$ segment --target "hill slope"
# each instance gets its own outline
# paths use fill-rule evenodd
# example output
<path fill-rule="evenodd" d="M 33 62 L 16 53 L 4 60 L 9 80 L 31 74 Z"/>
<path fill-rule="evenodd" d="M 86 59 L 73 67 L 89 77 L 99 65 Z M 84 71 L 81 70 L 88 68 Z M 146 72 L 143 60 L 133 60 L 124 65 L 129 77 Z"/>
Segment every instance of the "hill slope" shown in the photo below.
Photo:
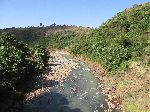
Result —
<path fill-rule="evenodd" d="M 128 64 L 129 64 L 130 60 L 134 60 L 138 57 L 141 57 L 140 58 L 144 55 L 149 55 L 148 48 L 149 50 L 150 30 L 150 3 L 146 3 L 142 5 L 136 5 L 129 9 L 125 9 L 124 11 L 119 13 L 111 19 L 110 19 L 104 23 L 98 28 L 94 30 L 90 36 L 84 44 L 80 44 L 76 46 L 72 49 L 73 53 L 78 54 L 82 54 L 90 58 L 95 61 L 99 62 L 100 63 L 109 71 L 114 71 L 127 68 Z"/>

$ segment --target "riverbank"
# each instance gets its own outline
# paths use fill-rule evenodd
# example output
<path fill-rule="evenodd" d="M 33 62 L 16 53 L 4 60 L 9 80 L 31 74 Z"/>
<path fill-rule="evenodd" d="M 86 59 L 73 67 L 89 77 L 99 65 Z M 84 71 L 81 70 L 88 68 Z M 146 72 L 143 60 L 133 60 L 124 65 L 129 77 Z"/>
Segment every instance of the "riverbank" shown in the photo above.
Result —
<path fill-rule="evenodd" d="M 133 62 L 130 66 L 128 70 L 129 71 L 113 74 L 109 74 L 105 71 L 101 65 L 92 61 L 91 60 L 81 56 L 76 56 L 76 59 L 80 60 L 86 63 L 91 69 L 94 73 L 94 74 L 98 74 L 100 80 L 101 79 L 103 83 L 103 93 L 108 96 L 107 102 L 108 102 L 109 107 L 109 111 L 115 110 L 113 108 L 119 107 L 123 112 L 150 112 L 150 103 L 148 99 L 150 99 L 150 69 L 147 65 L 146 67 L 142 62 Z"/>
<path fill-rule="evenodd" d="M 115 85 L 112 84 L 111 86 L 107 84 L 112 82 L 108 79 L 109 75 L 105 70 L 101 65 L 86 58 L 82 56 L 76 56 L 75 58 L 86 63 L 93 72 L 93 73 L 98 75 L 96 75 L 99 79 L 99 81 L 100 79 L 102 83 L 101 86 L 103 94 L 105 94 L 107 97 L 106 102 L 107 100 L 108 108 L 107 112 L 123 112 L 123 96 L 119 96 L 117 95 Z"/>
<path fill-rule="evenodd" d="M 34 89 L 30 92 L 25 94 L 25 97 L 26 101 L 32 100 L 35 97 L 39 96 L 45 92 L 49 92 L 51 91 L 51 87 L 55 85 L 61 84 L 62 83 L 69 77 L 70 73 L 73 69 L 77 69 L 79 65 L 72 60 L 73 59 L 69 60 L 62 56 L 64 55 L 68 55 L 68 53 L 65 53 L 56 51 L 52 51 L 51 53 L 50 51 L 50 55 L 51 57 L 49 61 L 49 66 L 47 67 L 45 72 L 39 76 L 35 77 L 35 81 L 37 86 L 32 88 Z"/>
<path fill-rule="evenodd" d="M 102 86 L 100 80 L 97 79 L 90 70 L 85 63 L 79 61 L 73 58 L 69 53 L 65 52 L 55 51 L 51 52 L 51 54 L 52 58 L 49 63 L 50 65 L 47 69 L 43 75 L 35 77 L 35 87 L 33 87 L 32 91 L 29 91 L 26 95 L 25 100 L 23 104 L 23 112 L 37 111 L 40 112 L 50 112 L 48 111 L 57 112 L 63 112 L 61 111 L 68 112 L 100 112 L 107 111 L 107 105 L 105 99 L 105 95 L 102 94 L 101 88 Z"/>

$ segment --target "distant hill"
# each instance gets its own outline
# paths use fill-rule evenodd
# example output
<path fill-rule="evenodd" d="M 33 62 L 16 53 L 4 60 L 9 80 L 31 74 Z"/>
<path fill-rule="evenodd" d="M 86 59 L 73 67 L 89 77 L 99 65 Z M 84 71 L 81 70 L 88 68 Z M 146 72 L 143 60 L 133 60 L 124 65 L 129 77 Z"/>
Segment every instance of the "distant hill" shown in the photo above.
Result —
<path fill-rule="evenodd" d="M 35 27 L 31 26 L 33 27 L 22 28 L 18 28 L 12 27 L 13 28 L 0 29 L 0 33 L 5 32 L 9 32 L 14 35 L 15 35 L 18 40 L 23 41 L 27 43 L 31 43 L 36 40 L 40 38 L 48 36 L 54 34 L 54 33 L 63 31 L 68 30 L 74 30 L 80 28 L 81 30 L 81 27 L 74 26 L 62 25 L 64 26 L 59 25 L 51 26 L 53 25 L 49 26 L 44 27 L 44 26 L 41 27 L 37 26 L 39 27 Z"/>

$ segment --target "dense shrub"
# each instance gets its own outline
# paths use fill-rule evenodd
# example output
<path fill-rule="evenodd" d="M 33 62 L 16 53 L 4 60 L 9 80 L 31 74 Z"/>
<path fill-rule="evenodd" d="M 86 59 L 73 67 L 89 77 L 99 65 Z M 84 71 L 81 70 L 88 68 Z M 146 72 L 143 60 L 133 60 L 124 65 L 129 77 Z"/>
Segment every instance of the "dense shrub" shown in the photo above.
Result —
<path fill-rule="evenodd" d="M 36 66 L 35 67 L 36 69 L 40 69 L 41 70 L 45 67 L 47 67 L 45 66 L 49 63 L 47 63 L 49 59 L 49 55 L 45 48 L 44 48 L 40 46 L 34 46 L 36 47 L 32 48 L 31 52 L 32 56 L 32 61 L 34 61 Z"/>
<path fill-rule="evenodd" d="M 16 81 L 22 78 L 32 74 L 35 71 L 37 71 L 44 68 L 46 65 L 48 61 L 48 55 L 47 51 L 43 48 L 38 47 L 36 48 L 30 48 L 25 44 L 16 40 L 14 36 L 9 33 L 2 33 L 0 36 L 0 86 L 5 86 L 14 88 Z"/>

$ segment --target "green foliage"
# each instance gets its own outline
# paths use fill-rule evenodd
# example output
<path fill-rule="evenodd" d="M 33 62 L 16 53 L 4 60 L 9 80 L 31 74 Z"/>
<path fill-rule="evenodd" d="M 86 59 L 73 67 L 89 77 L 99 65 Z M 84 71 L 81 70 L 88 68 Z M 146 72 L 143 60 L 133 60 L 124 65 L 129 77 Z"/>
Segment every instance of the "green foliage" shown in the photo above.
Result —
<path fill-rule="evenodd" d="M 5 86 L 14 88 L 16 81 L 22 78 L 32 74 L 35 71 L 37 71 L 45 67 L 48 61 L 48 55 L 45 49 L 43 48 L 38 47 L 33 49 L 30 48 L 25 44 L 21 42 L 17 42 L 17 41 L 14 36 L 9 33 L 2 33 L 0 36 L 0 86 Z"/>
<path fill-rule="evenodd" d="M 83 44 L 77 46 L 71 50 L 74 54 L 81 54 L 93 60 L 102 64 L 107 70 L 111 72 L 112 71 L 124 70 L 128 67 L 130 60 L 134 60 L 147 54 L 149 54 L 149 46 L 148 41 L 150 37 L 145 35 L 147 34 L 150 28 L 150 17 L 148 13 L 150 8 L 150 3 L 147 3 L 143 5 L 135 5 L 133 8 L 127 9 L 124 11 L 119 13 L 111 19 L 110 19 L 104 23 L 98 28 L 94 30 L 85 43 L 81 43 Z"/>
<path fill-rule="evenodd" d="M 40 46 L 35 46 L 37 47 L 32 48 L 31 52 L 32 56 L 32 60 L 33 60 L 36 66 L 36 69 L 41 69 L 41 70 L 45 67 L 47 67 L 45 66 L 49 63 L 47 63 L 49 59 L 49 55 L 45 48 L 44 48 Z"/>

